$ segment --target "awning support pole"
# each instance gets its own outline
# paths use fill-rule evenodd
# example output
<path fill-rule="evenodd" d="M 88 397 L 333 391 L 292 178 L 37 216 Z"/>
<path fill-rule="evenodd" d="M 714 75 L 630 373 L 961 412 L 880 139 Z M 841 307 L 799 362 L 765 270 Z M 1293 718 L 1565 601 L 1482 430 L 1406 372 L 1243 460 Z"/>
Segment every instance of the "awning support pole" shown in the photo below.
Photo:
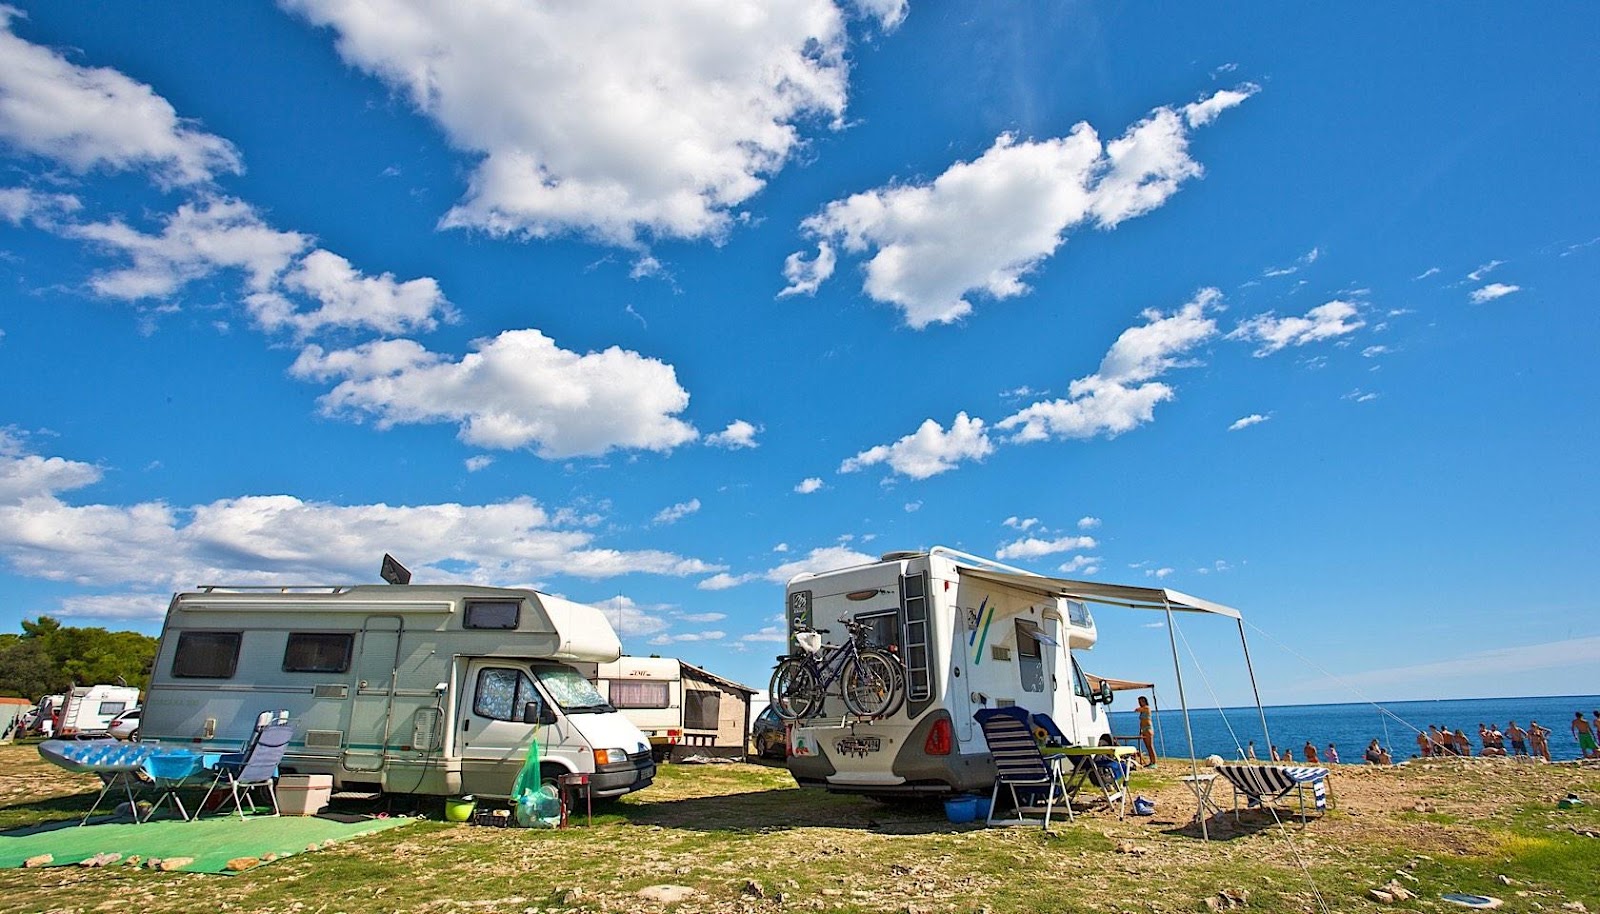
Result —
<path fill-rule="evenodd" d="M 1252 689 L 1259 715 L 1267 750 L 1270 755 L 1272 745 L 1269 730 L 1252 665 L 1243 622 L 1241 617 L 1238 622 L 1240 637 Z"/>
<path fill-rule="evenodd" d="M 1163 603 L 1166 616 L 1177 685 L 1183 717 L 1195 787 L 1199 787 L 1199 772 L 1187 702 L 1182 678 L 1172 610 L 1169 602 L 1164 599 Z M 1203 840 L 1209 841 L 1208 826 L 1205 817 L 1203 795 L 1198 789 L 1194 791 L 1197 804 L 1196 819 L 1201 825 Z"/>

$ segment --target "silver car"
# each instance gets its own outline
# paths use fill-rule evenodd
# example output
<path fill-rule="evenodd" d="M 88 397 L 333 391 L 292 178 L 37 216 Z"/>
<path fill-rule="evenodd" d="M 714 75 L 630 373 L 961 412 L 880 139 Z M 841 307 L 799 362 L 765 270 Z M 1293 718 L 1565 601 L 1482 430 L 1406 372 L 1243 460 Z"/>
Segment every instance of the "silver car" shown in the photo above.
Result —
<path fill-rule="evenodd" d="M 118 739 L 134 741 L 139 741 L 139 729 L 141 713 L 141 708 L 134 708 L 123 712 L 112 719 L 108 727 L 111 736 Z"/>

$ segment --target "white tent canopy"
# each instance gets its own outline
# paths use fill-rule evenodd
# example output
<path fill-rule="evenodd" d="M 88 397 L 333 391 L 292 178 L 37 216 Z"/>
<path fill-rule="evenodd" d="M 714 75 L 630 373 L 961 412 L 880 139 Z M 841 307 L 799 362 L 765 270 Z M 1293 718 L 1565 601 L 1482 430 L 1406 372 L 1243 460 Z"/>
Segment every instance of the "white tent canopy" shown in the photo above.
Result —
<path fill-rule="evenodd" d="M 1000 571 L 983 568 L 959 567 L 962 576 L 1052 597 L 1063 597 L 1130 608 L 1219 614 L 1236 620 L 1242 619 L 1239 610 L 1169 589 L 1109 584 L 1050 577 L 1024 573 Z"/>

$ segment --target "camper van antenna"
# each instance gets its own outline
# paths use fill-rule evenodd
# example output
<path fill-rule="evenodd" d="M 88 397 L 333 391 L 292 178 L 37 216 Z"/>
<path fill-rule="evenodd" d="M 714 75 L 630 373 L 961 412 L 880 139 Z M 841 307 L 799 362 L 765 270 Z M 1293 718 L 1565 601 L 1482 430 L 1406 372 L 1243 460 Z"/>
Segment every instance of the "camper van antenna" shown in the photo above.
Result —
<path fill-rule="evenodd" d="M 619 592 L 614 599 L 614 606 L 617 617 L 617 629 L 619 648 L 622 644 L 624 635 L 623 629 L 622 596 Z M 621 653 L 626 653 L 624 648 Z"/>

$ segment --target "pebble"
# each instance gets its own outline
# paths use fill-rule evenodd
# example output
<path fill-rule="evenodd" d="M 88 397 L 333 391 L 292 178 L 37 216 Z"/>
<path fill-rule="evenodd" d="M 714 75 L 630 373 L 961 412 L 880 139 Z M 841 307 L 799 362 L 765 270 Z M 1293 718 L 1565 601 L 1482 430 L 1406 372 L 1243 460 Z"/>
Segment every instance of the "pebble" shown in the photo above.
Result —
<path fill-rule="evenodd" d="M 644 887 L 636 893 L 640 897 L 663 904 L 674 904 L 684 901 L 698 893 L 695 889 L 685 886 L 666 884 Z"/>
<path fill-rule="evenodd" d="M 22 865 L 26 868 L 34 868 L 47 866 L 54 862 L 53 854 L 40 854 L 26 859 Z"/>

